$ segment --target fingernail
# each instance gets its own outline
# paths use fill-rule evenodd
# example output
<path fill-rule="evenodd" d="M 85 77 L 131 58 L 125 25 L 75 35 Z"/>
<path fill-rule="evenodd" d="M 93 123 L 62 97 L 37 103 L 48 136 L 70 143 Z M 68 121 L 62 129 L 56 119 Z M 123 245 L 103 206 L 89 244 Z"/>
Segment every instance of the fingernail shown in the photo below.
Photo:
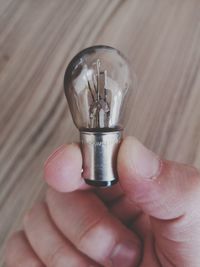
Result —
<path fill-rule="evenodd" d="M 158 176 L 160 171 L 161 166 L 161 162 L 157 155 L 153 153 L 153 152 L 149 150 L 143 145 L 138 141 L 137 141 L 131 146 L 129 146 L 130 151 L 130 159 L 133 166 L 136 172 L 139 176 L 143 178 L 152 179 Z"/>
<path fill-rule="evenodd" d="M 111 266 L 113 267 L 117 267 L 121 266 L 126 267 L 131 267 L 138 263 L 139 259 L 139 251 L 137 246 L 131 242 L 128 241 L 117 245 L 115 248 L 111 257 L 111 262 L 112 262 Z"/>
<path fill-rule="evenodd" d="M 60 146 L 51 154 L 50 155 L 47 159 L 44 164 L 44 167 L 48 164 L 59 154 L 63 151 L 66 146 L 66 144 L 64 144 Z"/>

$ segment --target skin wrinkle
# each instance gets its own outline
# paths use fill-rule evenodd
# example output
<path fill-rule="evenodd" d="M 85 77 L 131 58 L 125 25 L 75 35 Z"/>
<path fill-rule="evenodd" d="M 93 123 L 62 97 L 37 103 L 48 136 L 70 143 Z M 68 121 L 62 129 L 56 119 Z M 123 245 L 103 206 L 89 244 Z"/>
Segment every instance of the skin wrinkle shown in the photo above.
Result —
<path fill-rule="evenodd" d="M 167 266 L 168 267 L 177 267 L 177 266 L 173 264 L 175 263 L 172 263 L 170 259 L 162 252 L 160 250 L 156 242 L 153 244 L 155 244 L 154 246 L 155 254 L 159 264 L 160 264 L 161 267 Z M 164 263 L 163 261 L 164 258 Z M 168 265 L 165 265 L 166 264 Z"/>
<path fill-rule="evenodd" d="M 106 210 L 104 216 L 99 218 L 94 222 L 85 230 L 84 231 L 79 237 L 76 241 L 77 245 L 76 246 L 80 251 L 84 251 L 84 244 L 85 240 L 91 231 L 92 231 L 101 224 L 104 219 L 105 219 L 105 214 L 107 213 Z M 112 254 L 112 252 L 114 249 L 117 243 L 117 240 L 115 236 L 114 241 L 112 238 L 112 248 L 110 250 L 109 254 L 105 255 L 104 254 L 104 259 L 101 260 L 104 261 L 104 265 L 107 267 L 113 267 L 111 260 L 109 259 Z"/>
<path fill-rule="evenodd" d="M 63 244 L 63 243 L 59 244 L 52 250 L 52 252 L 48 255 L 47 260 L 47 266 L 51 267 L 58 266 L 59 262 L 59 259 L 62 258 L 62 255 L 65 255 L 66 248 L 65 247 Z"/>
<path fill-rule="evenodd" d="M 83 248 L 82 243 L 84 244 L 84 238 L 86 238 L 86 237 L 90 231 L 94 230 L 96 226 L 97 228 L 99 224 L 100 225 L 105 218 L 108 213 L 107 210 L 104 210 L 101 215 L 97 218 L 92 223 L 87 226 L 78 237 L 76 240 L 77 244 L 78 244 L 77 247 L 81 249 Z"/>
<path fill-rule="evenodd" d="M 158 246 L 157 245 L 156 241 L 155 243 L 155 247 L 154 245 L 156 253 L 156 254 L 160 264 L 161 261 L 163 262 L 163 258 L 162 260 L 160 260 L 160 257 L 164 258 L 164 262 L 165 260 L 167 264 L 167 267 L 176 267 L 178 266 L 174 264 L 169 258 L 166 254 L 165 252 L 161 252 Z M 160 265 L 163 266 L 163 265 L 164 264 Z"/>

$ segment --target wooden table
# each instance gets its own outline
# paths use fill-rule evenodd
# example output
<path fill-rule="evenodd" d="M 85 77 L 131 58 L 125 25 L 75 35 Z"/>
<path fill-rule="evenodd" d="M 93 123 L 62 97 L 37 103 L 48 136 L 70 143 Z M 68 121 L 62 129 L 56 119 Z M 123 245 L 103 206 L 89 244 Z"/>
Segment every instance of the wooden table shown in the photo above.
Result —
<path fill-rule="evenodd" d="M 200 168 L 200 144 L 199 140 L 200 130 L 200 0 L 194 0 L 55 0 L 0 0 L 0 131 L 0 244 L 2 253 L 4 241 L 12 231 L 20 227 L 24 212 L 31 206 L 34 201 L 43 197 L 46 188 L 42 179 L 43 167 L 43 162 L 52 150 L 63 143 L 78 139 L 78 132 L 72 122 L 63 90 L 63 79 L 65 68 L 71 58 L 81 49 L 96 44 L 105 44 L 113 46 L 121 50 L 129 59 L 137 74 L 138 84 L 138 91 L 133 104 L 129 109 L 128 125 L 126 127 L 126 134 L 135 135 L 150 148 L 162 156 L 174 160 L 191 163 Z M 1 257 L 0 265 L 3 266 L 3 257 Z"/>

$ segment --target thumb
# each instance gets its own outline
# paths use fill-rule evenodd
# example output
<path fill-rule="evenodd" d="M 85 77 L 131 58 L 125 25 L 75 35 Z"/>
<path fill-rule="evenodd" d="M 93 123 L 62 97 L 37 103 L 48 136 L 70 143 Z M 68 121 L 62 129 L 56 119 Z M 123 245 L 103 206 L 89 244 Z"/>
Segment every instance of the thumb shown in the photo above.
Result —
<path fill-rule="evenodd" d="M 123 141 L 118 154 L 118 171 L 121 185 L 127 197 L 133 205 L 133 210 L 136 204 L 145 213 L 149 216 L 152 228 L 151 228 L 155 241 L 155 252 L 162 266 L 200 266 L 200 260 L 198 256 L 200 249 L 200 214 L 199 210 L 200 196 L 200 179 L 198 171 L 193 167 L 164 160 L 162 160 L 152 152 L 146 148 L 133 137 L 128 137 Z"/>
<path fill-rule="evenodd" d="M 122 143 L 118 156 L 118 171 L 121 185 L 128 198 L 138 205 L 144 212 L 152 217 L 162 220 L 169 220 L 177 218 L 186 214 L 187 213 L 193 214 L 200 203 L 200 180 L 198 171 L 193 167 L 183 164 L 162 160 L 156 155 L 145 147 L 133 137 L 127 137 Z"/>

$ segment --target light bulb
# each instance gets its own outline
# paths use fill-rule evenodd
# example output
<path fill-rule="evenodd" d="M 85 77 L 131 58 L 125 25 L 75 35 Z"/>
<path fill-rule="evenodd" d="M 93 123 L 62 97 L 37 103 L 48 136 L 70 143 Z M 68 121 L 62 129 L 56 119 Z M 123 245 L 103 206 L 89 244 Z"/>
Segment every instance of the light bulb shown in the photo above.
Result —
<path fill-rule="evenodd" d="M 124 110 L 126 102 L 128 90 L 131 82 L 129 66 L 124 56 L 117 50 L 108 46 L 99 45 L 87 48 L 77 54 L 71 61 L 66 70 L 64 80 L 64 86 L 65 92 L 73 120 L 80 133 L 80 141 L 83 158 L 83 177 L 87 184 L 98 186 L 110 186 L 116 183 L 118 179 L 116 167 L 117 155 L 120 143 L 122 138 Z"/>

